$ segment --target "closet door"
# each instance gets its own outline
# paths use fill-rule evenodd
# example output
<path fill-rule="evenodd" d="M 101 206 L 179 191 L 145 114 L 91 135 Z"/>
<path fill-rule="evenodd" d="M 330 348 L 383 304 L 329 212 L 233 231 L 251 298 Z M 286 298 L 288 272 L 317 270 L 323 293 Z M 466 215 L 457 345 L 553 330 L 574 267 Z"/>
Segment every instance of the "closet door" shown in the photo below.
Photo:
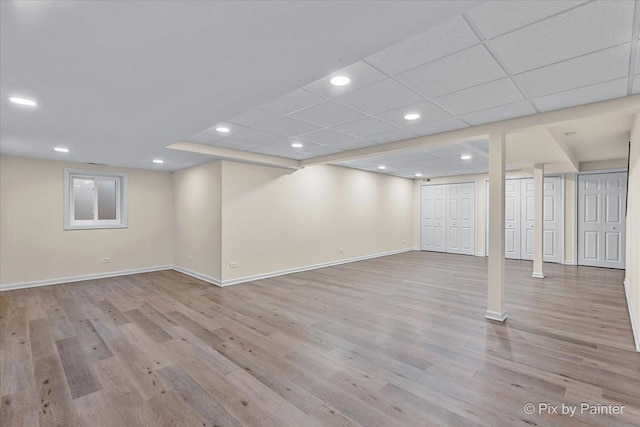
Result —
<path fill-rule="evenodd" d="M 464 183 L 462 184 L 453 184 L 447 185 L 447 199 L 446 228 L 447 252 L 453 253 L 473 255 L 475 248 L 475 183 Z"/>
<path fill-rule="evenodd" d="M 563 258 L 562 248 L 564 243 L 564 237 L 562 234 L 562 225 L 563 221 L 562 214 L 563 211 L 562 206 L 563 201 L 561 188 L 563 180 L 559 177 L 548 177 L 544 179 L 544 213 L 543 256 L 544 262 L 548 262 L 563 263 Z"/>
<path fill-rule="evenodd" d="M 521 224 L 520 215 L 521 205 L 520 196 L 521 180 L 518 179 L 514 180 L 506 180 L 505 185 L 505 258 L 520 259 L 520 250 Z"/>
<path fill-rule="evenodd" d="M 578 181 L 578 264 L 583 265 L 625 269 L 625 222 L 627 173 L 611 173 L 606 174 L 580 175 Z"/>
<path fill-rule="evenodd" d="M 534 248 L 534 182 L 533 178 L 519 180 L 521 181 L 521 259 L 529 260 L 533 260 Z"/>
<path fill-rule="evenodd" d="M 444 252 L 446 249 L 444 232 L 445 226 L 445 213 L 446 185 L 421 186 L 421 249 L 424 250 Z"/>

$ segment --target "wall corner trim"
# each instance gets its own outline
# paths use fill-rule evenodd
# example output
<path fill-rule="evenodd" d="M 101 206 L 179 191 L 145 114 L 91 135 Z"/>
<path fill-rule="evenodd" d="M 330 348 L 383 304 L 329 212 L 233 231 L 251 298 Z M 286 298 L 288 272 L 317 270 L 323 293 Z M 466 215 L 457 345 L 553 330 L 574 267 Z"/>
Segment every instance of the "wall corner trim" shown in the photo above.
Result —
<path fill-rule="evenodd" d="M 22 289 L 68 283 L 122 276 L 159 271 L 172 269 L 172 265 L 165 265 L 163 266 L 157 266 L 134 269 L 116 271 L 67 277 L 42 280 L 9 284 L 4 285 L 0 285 L 0 291 L 6 291 Z"/>
<path fill-rule="evenodd" d="M 624 282 L 624 286 L 627 305 L 629 313 L 630 321 L 635 344 L 636 351 L 640 353 L 640 330 L 638 330 L 637 324 L 638 320 L 635 316 L 631 302 L 631 293 L 629 287 L 629 281 L 627 277 L 625 277 Z"/>
<path fill-rule="evenodd" d="M 223 286 L 221 280 L 219 279 L 204 275 L 203 274 L 174 265 L 171 268 L 176 271 L 204 281 L 215 285 L 219 287 Z"/>

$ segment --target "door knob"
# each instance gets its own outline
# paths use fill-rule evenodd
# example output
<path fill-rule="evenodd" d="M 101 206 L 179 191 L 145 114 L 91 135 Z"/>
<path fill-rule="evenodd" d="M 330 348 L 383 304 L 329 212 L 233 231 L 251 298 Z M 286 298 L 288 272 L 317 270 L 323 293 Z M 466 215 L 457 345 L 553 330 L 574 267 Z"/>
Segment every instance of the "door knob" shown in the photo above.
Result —
<path fill-rule="evenodd" d="M 615 230 L 617 228 L 615 226 L 611 226 L 611 229 Z"/>

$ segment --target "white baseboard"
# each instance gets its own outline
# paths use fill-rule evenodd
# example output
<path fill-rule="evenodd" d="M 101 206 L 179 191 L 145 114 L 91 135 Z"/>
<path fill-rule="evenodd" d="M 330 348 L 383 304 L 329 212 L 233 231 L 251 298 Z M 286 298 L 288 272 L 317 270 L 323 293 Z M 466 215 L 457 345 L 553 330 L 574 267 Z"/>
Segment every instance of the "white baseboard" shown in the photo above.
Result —
<path fill-rule="evenodd" d="M 478 251 L 477 253 L 476 251 L 476 256 L 480 257 L 484 257 L 485 255 L 483 251 Z"/>
<path fill-rule="evenodd" d="M 624 286 L 626 298 L 630 319 L 636 350 L 638 352 L 640 352 L 640 332 L 638 329 L 637 324 L 639 320 L 635 316 L 634 310 L 631 301 L 631 293 L 629 287 L 629 282 L 625 276 L 624 282 Z"/>
<path fill-rule="evenodd" d="M 487 310 L 485 317 L 487 319 L 496 321 L 500 322 L 504 322 L 507 318 L 507 316 L 506 312 L 498 312 Z"/>
<path fill-rule="evenodd" d="M 533 272 L 531 276 L 533 278 L 539 278 L 541 279 L 545 278 L 545 277 L 544 273 L 540 272 Z"/>
<path fill-rule="evenodd" d="M 193 277 L 218 286 L 222 286 L 220 279 L 215 278 L 208 276 L 174 265 L 172 269 L 179 272 Z"/>
<path fill-rule="evenodd" d="M 577 265 L 576 261 L 574 260 L 565 260 L 564 263 L 566 265 Z"/>
<path fill-rule="evenodd" d="M 43 280 L 38 281 L 24 282 L 4 285 L 0 285 L 0 291 L 6 291 L 51 285 L 75 282 L 121 276 L 173 269 L 169 264 L 164 266 L 158 266 L 143 268 L 100 273 L 76 276 Z"/>
<path fill-rule="evenodd" d="M 255 275 L 226 280 L 222 280 L 222 286 L 227 286 L 258 280 L 290 274 L 305 271 L 343 264 L 391 255 L 412 251 L 414 250 L 413 247 L 385 252 L 339 260 L 294 268 Z"/>

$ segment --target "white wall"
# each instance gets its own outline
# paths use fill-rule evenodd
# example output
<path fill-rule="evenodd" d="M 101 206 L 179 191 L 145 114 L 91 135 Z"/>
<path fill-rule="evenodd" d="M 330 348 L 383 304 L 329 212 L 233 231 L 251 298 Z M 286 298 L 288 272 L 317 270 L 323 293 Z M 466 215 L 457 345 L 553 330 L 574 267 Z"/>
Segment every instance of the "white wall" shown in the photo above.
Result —
<path fill-rule="evenodd" d="M 221 276 L 220 264 L 221 260 L 221 170 L 221 161 L 216 161 L 173 173 L 173 181 L 174 202 L 173 209 L 173 224 L 167 224 L 166 229 L 170 232 L 173 228 L 173 262 L 175 266 L 214 279 L 219 280 Z"/>
<path fill-rule="evenodd" d="M 71 277 L 167 266 L 172 264 L 172 236 L 167 226 L 172 223 L 172 190 L 171 173 L 164 172 L 102 167 L 84 164 L 1 156 L 0 165 L 0 284 L 5 285 L 61 279 Z M 63 186 L 64 168 L 126 172 L 128 176 L 128 227 L 123 229 L 63 230 Z M 102 257 L 110 257 L 110 263 L 100 263 Z"/>
<path fill-rule="evenodd" d="M 631 147 L 629 163 L 629 185 L 628 189 L 626 255 L 626 277 L 625 282 L 627 297 L 627 301 L 634 333 L 637 351 L 640 351 L 640 114 L 636 114 L 631 135 Z"/>
<path fill-rule="evenodd" d="M 222 279 L 227 280 L 291 269 L 411 248 L 413 228 L 413 201 L 411 180 L 336 166 L 324 165 L 309 167 L 295 171 L 226 161 L 222 163 Z M 238 262 L 238 268 L 229 268 L 232 262 Z"/>

